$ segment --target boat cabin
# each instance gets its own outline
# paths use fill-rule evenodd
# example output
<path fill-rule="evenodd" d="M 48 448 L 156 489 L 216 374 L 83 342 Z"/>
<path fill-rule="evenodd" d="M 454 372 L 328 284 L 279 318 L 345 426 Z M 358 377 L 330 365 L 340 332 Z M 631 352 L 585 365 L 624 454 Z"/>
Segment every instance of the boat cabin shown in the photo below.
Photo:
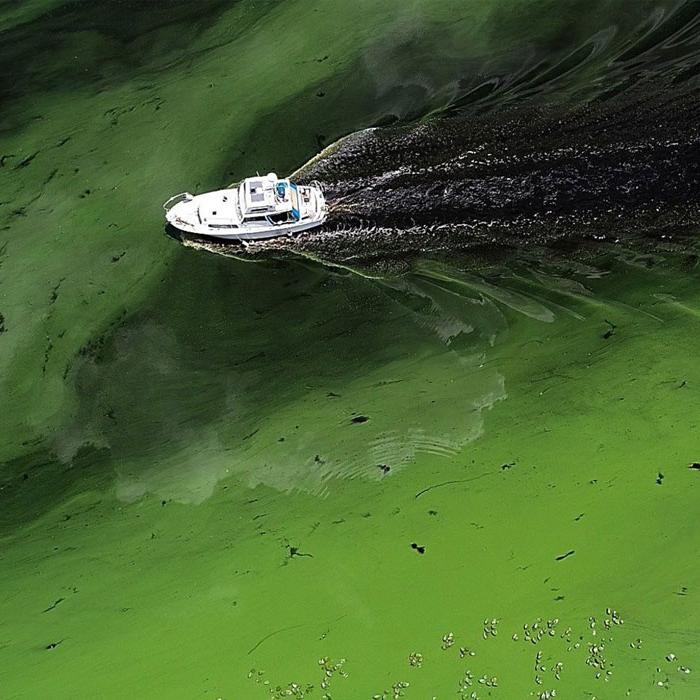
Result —
<path fill-rule="evenodd" d="M 241 223 L 245 225 L 257 222 L 278 224 L 289 223 L 297 221 L 301 218 L 299 202 L 299 192 L 297 186 L 286 179 L 279 179 L 272 173 L 264 177 L 246 178 L 239 186 L 239 202 Z"/>

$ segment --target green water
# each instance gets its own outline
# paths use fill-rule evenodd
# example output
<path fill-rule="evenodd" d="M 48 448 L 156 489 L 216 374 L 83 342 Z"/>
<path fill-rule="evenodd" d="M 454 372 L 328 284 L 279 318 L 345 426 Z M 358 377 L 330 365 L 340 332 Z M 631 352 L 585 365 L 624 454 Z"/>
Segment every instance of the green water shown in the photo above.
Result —
<path fill-rule="evenodd" d="M 309 698 L 392 698 L 399 682 L 405 698 L 536 697 L 555 688 L 558 698 L 697 698 L 700 625 L 697 511 L 700 374 L 696 357 L 700 304 L 695 246 L 660 245 L 654 253 L 615 247 L 551 258 L 526 253 L 489 264 L 446 254 L 421 258 L 403 275 L 372 278 L 301 259 L 249 263 L 185 249 L 163 235 L 159 202 L 180 189 L 207 189 L 257 169 L 291 170 L 338 136 L 393 115 L 404 118 L 456 103 L 485 74 L 541 66 L 538 84 L 559 95 L 550 68 L 604 29 L 615 51 L 625 51 L 671 3 L 594 3 L 503 2 L 207 3 L 195 9 L 176 1 L 156 11 L 135 4 L 0 3 L 4 103 L 0 126 L 0 281 L 2 408 L 0 452 L 0 698 L 268 698 L 299 684 Z M 574 75 L 563 92 L 596 93 L 595 56 Z"/>

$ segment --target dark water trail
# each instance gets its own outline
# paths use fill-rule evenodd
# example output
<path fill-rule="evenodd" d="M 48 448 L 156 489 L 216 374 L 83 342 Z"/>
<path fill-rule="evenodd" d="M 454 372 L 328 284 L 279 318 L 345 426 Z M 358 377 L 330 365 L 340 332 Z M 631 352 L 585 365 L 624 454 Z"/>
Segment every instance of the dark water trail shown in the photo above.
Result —
<path fill-rule="evenodd" d="M 299 252 L 342 263 L 366 262 L 432 251 L 520 249 L 536 246 L 561 247 L 588 241 L 616 242 L 640 236 L 655 242 L 679 239 L 695 230 L 700 220 L 700 120 L 700 104 L 694 91 L 679 96 L 669 91 L 651 100 L 641 92 L 570 109 L 564 107 L 512 109 L 497 114 L 456 116 L 429 120 L 412 126 L 368 129 L 340 140 L 295 173 L 300 180 L 321 182 L 330 204 L 330 217 L 322 230 L 293 239 L 279 240 L 248 247 L 247 255 L 273 251 Z M 227 252 L 227 247 L 205 244 L 210 249 Z"/>
<path fill-rule="evenodd" d="M 410 124 L 370 128 L 340 139 L 293 174 L 300 181 L 319 181 L 326 192 L 331 214 L 324 228 L 295 239 L 276 240 L 250 246 L 243 252 L 248 257 L 275 252 L 299 253 L 342 264 L 387 264 L 421 253 L 443 251 L 502 252 L 540 247 L 566 249 L 593 241 L 619 242 L 623 240 L 666 245 L 696 231 L 700 220 L 700 134 L 699 129 L 700 3 L 684 2 L 671 12 L 653 12 L 635 31 L 613 41 L 615 26 L 600 32 L 552 64 L 527 62 L 521 70 L 465 82 L 461 93 L 442 109 Z M 223 254 L 238 253 L 229 246 L 199 240 L 194 243 Z"/>
<path fill-rule="evenodd" d="M 427 122 L 413 127 L 366 131 L 345 139 L 300 171 L 301 178 L 320 180 L 328 194 L 332 212 L 324 231 L 296 245 L 343 259 L 357 254 L 358 235 L 374 254 L 408 253 L 412 250 L 451 250 L 487 246 L 523 247 L 534 244 L 549 245 L 589 239 L 615 241 L 640 233 L 657 238 L 673 237 L 692 230 L 700 220 L 700 135 L 698 131 L 698 102 L 695 94 L 647 100 L 644 95 L 593 104 L 567 111 L 560 109 L 519 110 L 500 115 L 455 117 Z"/>
<path fill-rule="evenodd" d="M 408 257 L 418 253 L 466 250 L 492 252 L 541 246 L 559 248 L 588 241 L 619 242 L 641 237 L 652 242 L 679 240 L 696 229 L 700 220 L 700 119 L 700 104 L 694 91 L 680 96 L 667 92 L 651 101 L 642 94 L 598 102 L 569 110 L 563 108 L 513 109 L 497 114 L 433 119 L 413 126 L 369 129 L 342 139 L 295 173 L 303 181 L 319 180 L 330 203 L 330 215 L 324 229 L 292 239 L 282 239 L 247 247 L 247 256 L 284 251 L 312 255 L 331 262 L 353 264 Z M 226 254 L 233 252 L 230 246 L 199 241 L 198 245 Z"/>

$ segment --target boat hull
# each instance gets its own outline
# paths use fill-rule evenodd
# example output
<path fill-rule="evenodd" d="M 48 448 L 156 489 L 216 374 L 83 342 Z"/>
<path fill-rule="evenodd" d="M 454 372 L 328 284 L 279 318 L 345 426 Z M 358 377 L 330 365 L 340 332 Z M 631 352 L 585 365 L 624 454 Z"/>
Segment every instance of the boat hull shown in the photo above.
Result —
<path fill-rule="evenodd" d="M 245 188 L 250 178 L 237 187 L 196 195 L 185 192 L 170 198 L 163 206 L 168 224 L 182 233 L 214 239 L 247 242 L 295 235 L 322 225 L 326 219 L 327 207 L 320 186 L 314 185 L 298 186 L 286 180 L 278 181 L 272 173 L 265 178 L 253 178 L 254 189 L 252 195 Z M 248 203 L 250 197 L 255 199 Z"/>
<path fill-rule="evenodd" d="M 250 241 L 263 240 L 294 235 L 321 226 L 325 219 L 307 222 L 300 222 L 293 225 L 271 229 L 264 229 L 257 231 L 249 231 L 241 230 L 229 231 L 213 230 L 207 227 L 190 225 L 185 222 L 178 222 L 176 218 L 168 221 L 171 226 L 179 231 L 188 234 L 221 240 L 242 241 Z"/>

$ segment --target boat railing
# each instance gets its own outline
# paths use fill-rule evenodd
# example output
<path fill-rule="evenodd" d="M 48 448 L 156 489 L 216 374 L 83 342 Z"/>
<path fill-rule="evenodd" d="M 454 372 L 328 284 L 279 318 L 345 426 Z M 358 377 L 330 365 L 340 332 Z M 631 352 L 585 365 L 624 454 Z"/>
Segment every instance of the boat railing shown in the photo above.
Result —
<path fill-rule="evenodd" d="M 163 209 L 167 212 L 175 206 L 181 202 L 189 200 L 193 198 L 192 194 L 188 192 L 186 192 L 175 195 L 166 201 L 163 205 Z"/>

